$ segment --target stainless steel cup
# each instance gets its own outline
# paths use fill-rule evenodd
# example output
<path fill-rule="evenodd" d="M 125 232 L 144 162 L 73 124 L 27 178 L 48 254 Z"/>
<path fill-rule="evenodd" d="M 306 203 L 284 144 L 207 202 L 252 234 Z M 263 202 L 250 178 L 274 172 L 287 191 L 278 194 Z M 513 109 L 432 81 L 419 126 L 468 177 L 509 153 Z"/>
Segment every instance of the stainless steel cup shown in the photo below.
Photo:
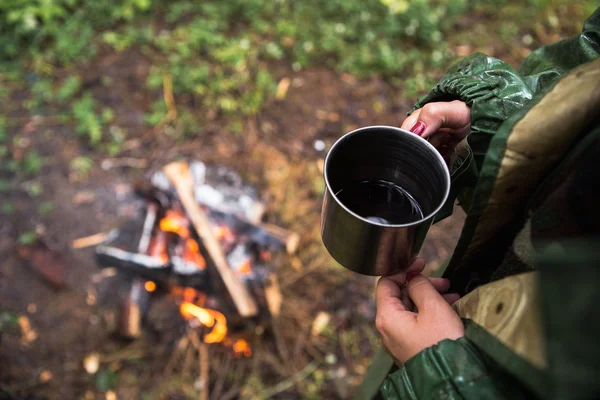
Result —
<path fill-rule="evenodd" d="M 434 217 L 446 201 L 450 187 L 450 177 L 448 169 L 441 155 L 429 142 L 406 130 L 387 126 L 371 126 L 355 130 L 343 136 L 332 146 L 325 160 L 324 172 L 326 187 L 321 216 L 321 234 L 324 245 L 335 260 L 348 269 L 361 274 L 381 276 L 392 275 L 407 267 L 419 252 Z M 419 204 L 423 212 L 423 218 L 411 223 L 396 225 L 375 222 L 359 216 L 340 201 L 336 195 L 341 190 L 351 184 L 371 179 L 377 179 L 392 182 L 407 190 Z"/>

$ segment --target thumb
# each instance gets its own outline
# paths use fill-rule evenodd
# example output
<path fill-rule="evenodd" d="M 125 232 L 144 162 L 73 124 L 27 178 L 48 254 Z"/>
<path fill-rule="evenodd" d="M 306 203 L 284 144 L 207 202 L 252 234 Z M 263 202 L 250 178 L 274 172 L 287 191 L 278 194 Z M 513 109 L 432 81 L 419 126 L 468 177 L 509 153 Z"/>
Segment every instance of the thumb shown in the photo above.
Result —
<path fill-rule="evenodd" d="M 435 308 L 439 309 L 439 307 L 450 307 L 447 302 L 428 278 L 422 275 L 418 275 L 408 283 L 408 294 L 417 308 L 419 313 L 426 312 Z"/>
<path fill-rule="evenodd" d="M 441 128 L 447 128 L 457 130 L 465 130 L 464 134 L 468 133 L 466 129 L 470 124 L 470 108 L 464 102 L 458 101 L 451 102 L 443 102 L 427 103 L 422 109 L 418 117 L 418 121 L 423 123 L 425 127 L 421 136 L 426 138 L 437 132 Z"/>

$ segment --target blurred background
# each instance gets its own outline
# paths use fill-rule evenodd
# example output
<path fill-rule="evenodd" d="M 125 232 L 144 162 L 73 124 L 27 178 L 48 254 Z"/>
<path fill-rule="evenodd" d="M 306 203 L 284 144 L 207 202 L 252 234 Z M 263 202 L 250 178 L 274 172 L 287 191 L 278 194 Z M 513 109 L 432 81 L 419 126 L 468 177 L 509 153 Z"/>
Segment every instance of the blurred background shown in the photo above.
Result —
<path fill-rule="evenodd" d="M 374 325 L 373 278 L 356 276 L 335 264 L 322 247 L 319 235 L 319 215 L 323 191 L 322 164 L 327 150 L 340 135 L 363 125 L 400 125 L 415 99 L 429 90 L 453 61 L 479 51 L 517 65 L 534 49 L 577 33 L 596 5 L 594 1 L 538 0 L 329 0 L 171 0 L 16 0 L 0 2 L 0 349 L 0 399 L 242 399 L 267 398 L 296 399 L 349 398 L 362 379 L 379 342 Z M 207 165 L 228 167 L 254 188 L 264 211 L 259 221 L 299 236 L 298 248 L 269 263 L 269 272 L 278 279 L 275 311 L 270 298 L 268 321 L 242 326 L 244 349 L 234 347 L 234 336 L 209 344 L 202 326 L 179 310 L 174 288 L 165 296 L 154 296 L 139 333 L 126 338 L 116 333 L 121 323 L 118 308 L 122 275 L 113 269 L 98 269 L 93 244 L 132 213 L 137 181 L 149 181 L 151 174 L 172 160 L 202 161 Z M 433 271 L 451 254 L 464 218 L 460 211 L 432 229 L 423 253 Z M 144 286 L 150 295 L 156 286 Z"/>

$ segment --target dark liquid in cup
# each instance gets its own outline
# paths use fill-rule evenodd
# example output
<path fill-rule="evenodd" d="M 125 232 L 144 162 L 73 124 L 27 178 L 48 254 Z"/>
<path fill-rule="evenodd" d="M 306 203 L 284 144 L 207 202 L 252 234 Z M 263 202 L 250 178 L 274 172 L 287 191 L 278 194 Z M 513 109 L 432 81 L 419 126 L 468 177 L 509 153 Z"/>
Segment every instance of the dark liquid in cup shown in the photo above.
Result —
<path fill-rule="evenodd" d="M 405 189 L 391 182 L 382 180 L 365 180 L 348 185 L 336 193 L 337 199 L 353 212 L 371 221 L 391 225 L 411 223 L 419 220 L 423 218 L 423 213 L 419 204 Z"/>

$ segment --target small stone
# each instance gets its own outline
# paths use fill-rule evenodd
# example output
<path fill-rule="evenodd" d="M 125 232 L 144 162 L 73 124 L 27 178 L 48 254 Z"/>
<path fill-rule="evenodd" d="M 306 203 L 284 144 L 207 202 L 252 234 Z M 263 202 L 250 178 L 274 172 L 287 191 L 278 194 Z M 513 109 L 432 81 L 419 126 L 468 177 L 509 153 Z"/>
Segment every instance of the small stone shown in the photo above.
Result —
<path fill-rule="evenodd" d="M 48 370 L 43 370 L 40 374 L 40 375 L 39 379 L 40 383 L 46 383 L 50 381 L 53 377 L 52 373 Z"/>
<path fill-rule="evenodd" d="M 522 38 L 522 42 L 525 46 L 529 46 L 533 44 L 534 40 L 531 34 L 525 34 Z"/>
<path fill-rule="evenodd" d="M 80 191 L 75 194 L 72 199 L 72 204 L 76 205 L 87 204 L 93 203 L 95 199 L 95 195 L 93 191 L 83 190 L 85 191 Z"/>
<path fill-rule="evenodd" d="M 326 363 L 332 365 L 336 363 L 337 362 L 337 358 L 334 353 L 330 353 L 326 355 L 325 360 Z"/>
<path fill-rule="evenodd" d="M 94 352 L 89 354 L 85 357 L 83 362 L 84 368 L 88 374 L 95 374 L 98 370 L 99 369 L 100 359 L 99 354 Z"/>
<path fill-rule="evenodd" d="M 317 336 L 322 333 L 329 323 L 331 318 L 330 314 L 325 312 L 319 312 L 313 322 L 311 332 L 312 336 Z"/>
<path fill-rule="evenodd" d="M 324 150 L 326 146 L 324 141 L 320 140 L 315 140 L 313 144 L 314 147 L 316 151 L 320 152 Z"/>
<path fill-rule="evenodd" d="M 31 326 L 29 319 L 25 316 L 19 316 L 18 323 L 21 329 L 21 343 L 25 345 L 29 344 L 37 339 L 37 333 Z"/>
<path fill-rule="evenodd" d="M 34 303 L 30 303 L 27 307 L 27 312 L 31 314 L 36 313 L 37 311 L 37 305 Z"/>

